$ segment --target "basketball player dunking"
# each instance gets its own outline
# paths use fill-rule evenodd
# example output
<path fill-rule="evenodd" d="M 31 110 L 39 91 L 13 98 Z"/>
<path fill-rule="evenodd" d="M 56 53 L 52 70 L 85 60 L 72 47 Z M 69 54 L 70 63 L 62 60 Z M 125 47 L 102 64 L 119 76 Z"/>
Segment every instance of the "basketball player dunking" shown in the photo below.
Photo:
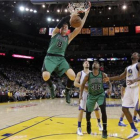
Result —
<path fill-rule="evenodd" d="M 89 8 L 85 10 L 85 14 L 81 22 L 82 22 L 80 27 L 76 28 L 75 29 L 73 32 L 68 35 L 66 35 L 68 30 L 68 24 L 65 24 L 70 21 L 70 18 L 74 17 L 72 16 L 76 16 L 75 14 L 71 14 L 71 15 L 64 18 L 59 22 L 57 26 L 53 31 L 51 39 L 47 53 L 46 57 L 45 57 L 42 69 L 42 76 L 45 82 L 46 80 L 50 88 L 51 93 L 51 97 L 52 99 L 55 98 L 54 92 L 54 88 L 52 82 L 50 78 L 51 77 L 51 73 L 54 71 L 60 76 L 61 76 L 65 73 L 67 75 L 68 79 L 66 88 L 65 92 L 66 96 L 66 102 L 69 103 L 70 103 L 70 98 L 69 91 L 75 79 L 75 74 L 73 70 L 70 67 L 68 63 L 64 57 L 65 53 L 67 47 L 74 38 L 78 35 L 82 28 L 86 20 L 90 10 L 91 4 L 90 2 L 89 4 Z"/>
<path fill-rule="evenodd" d="M 78 124 L 77 133 L 79 135 L 83 135 L 81 127 L 81 124 L 83 116 L 83 112 L 86 111 L 86 104 L 88 93 L 87 89 L 84 89 L 82 97 L 82 100 L 78 101 L 80 102 L 79 109 L 78 120 Z M 83 62 L 83 67 L 84 69 L 82 71 L 78 72 L 78 73 L 74 82 L 74 86 L 80 88 L 81 88 L 81 85 L 83 81 L 85 76 L 90 72 L 89 68 L 90 66 L 89 62 L 87 60 Z M 102 131 L 102 129 L 103 129 L 101 124 L 100 121 L 100 117 L 99 108 L 97 104 L 95 107 L 95 114 L 97 119 L 99 130 Z"/>
<path fill-rule="evenodd" d="M 126 78 L 126 82 L 127 86 L 125 90 L 125 91 L 122 103 L 122 110 L 124 113 L 130 125 L 132 130 L 131 134 L 127 137 L 128 139 L 132 138 L 137 135 L 138 135 L 138 130 L 137 130 L 133 121 L 132 116 L 129 110 L 129 108 L 134 108 L 134 106 L 136 110 L 140 117 L 140 103 L 139 99 L 140 95 L 140 84 L 138 82 L 140 79 L 139 74 L 140 76 L 140 63 L 138 63 L 139 57 L 140 59 L 140 54 L 136 52 L 134 53 L 133 53 L 131 57 L 132 61 L 132 65 L 128 66 L 122 74 L 118 76 L 105 78 L 104 80 L 106 81 L 111 80 L 111 81 L 115 81 L 119 80 L 124 79 Z M 134 140 L 140 140 L 140 138 L 136 139 Z"/>

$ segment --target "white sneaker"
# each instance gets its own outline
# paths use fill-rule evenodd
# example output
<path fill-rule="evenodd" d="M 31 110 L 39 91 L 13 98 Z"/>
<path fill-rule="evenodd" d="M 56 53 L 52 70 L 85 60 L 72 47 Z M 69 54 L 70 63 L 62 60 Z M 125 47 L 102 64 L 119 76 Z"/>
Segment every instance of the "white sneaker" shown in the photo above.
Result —
<path fill-rule="evenodd" d="M 131 133 L 127 138 L 129 139 L 134 137 L 138 135 L 139 134 L 138 131 L 134 131 L 134 129 L 132 129 Z"/>
<path fill-rule="evenodd" d="M 82 130 L 79 126 L 79 128 L 77 128 L 77 135 L 83 136 Z"/>
<path fill-rule="evenodd" d="M 98 123 L 99 132 L 100 131 L 104 130 L 103 129 L 102 125 L 100 124 L 102 123 Z"/>
<path fill-rule="evenodd" d="M 136 140 L 140 140 L 140 136 L 139 138 L 135 139 Z"/>

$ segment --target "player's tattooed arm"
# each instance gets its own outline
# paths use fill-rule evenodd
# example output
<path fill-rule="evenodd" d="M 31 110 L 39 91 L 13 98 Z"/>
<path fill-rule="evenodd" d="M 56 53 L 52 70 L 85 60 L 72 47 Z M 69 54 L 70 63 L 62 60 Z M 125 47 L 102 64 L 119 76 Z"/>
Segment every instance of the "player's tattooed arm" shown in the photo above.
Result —
<path fill-rule="evenodd" d="M 88 81 L 89 75 L 90 74 L 87 74 L 84 79 L 81 85 L 80 94 L 79 98 L 83 99 L 82 98 L 83 90 L 84 90 L 86 82 Z"/>
<path fill-rule="evenodd" d="M 111 94 L 112 90 L 112 85 L 110 81 L 108 81 L 107 84 L 109 85 L 108 94 Z M 106 73 L 103 73 L 103 79 L 108 78 L 108 77 Z"/>
<path fill-rule="evenodd" d="M 126 81 L 128 82 L 128 85 L 130 85 L 136 82 L 140 81 L 140 64 L 139 62 L 137 66 L 138 68 L 139 77 L 138 78 L 131 80 Z"/>
<path fill-rule="evenodd" d="M 78 72 L 74 82 L 74 86 L 80 88 L 81 87 L 80 80 L 81 76 L 81 72 Z"/>

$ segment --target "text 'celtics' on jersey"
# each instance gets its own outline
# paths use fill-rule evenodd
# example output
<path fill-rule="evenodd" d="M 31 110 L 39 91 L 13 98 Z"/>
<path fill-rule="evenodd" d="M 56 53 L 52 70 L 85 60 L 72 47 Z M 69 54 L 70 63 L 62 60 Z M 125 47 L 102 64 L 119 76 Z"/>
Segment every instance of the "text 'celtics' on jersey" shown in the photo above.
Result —
<path fill-rule="evenodd" d="M 100 94 L 104 92 L 103 83 L 103 75 L 101 71 L 98 72 L 100 73 L 96 76 L 93 75 L 93 72 L 91 72 L 89 73 L 88 84 L 88 93 L 91 95 L 96 95 Z"/>
<path fill-rule="evenodd" d="M 68 36 L 63 36 L 59 33 L 57 34 L 53 37 L 51 39 L 48 50 L 47 49 L 47 53 L 55 54 L 64 56 L 65 54 L 66 49 L 68 45 Z"/>

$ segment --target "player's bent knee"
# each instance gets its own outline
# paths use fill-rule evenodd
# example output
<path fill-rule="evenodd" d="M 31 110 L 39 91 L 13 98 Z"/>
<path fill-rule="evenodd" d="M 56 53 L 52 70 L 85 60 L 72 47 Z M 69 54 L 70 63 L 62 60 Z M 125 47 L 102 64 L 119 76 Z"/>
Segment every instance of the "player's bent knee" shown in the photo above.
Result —
<path fill-rule="evenodd" d="M 50 78 L 50 73 L 46 71 L 42 73 L 42 76 L 44 81 L 48 81 Z"/>
<path fill-rule="evenodd" d="M 72 81 L 76 80 L 75 79 L 75 74 L 72 75 L 68 78 Z"/>
<path fill-rule="evenodd" d="M 66 74 L 71 81 L 74 81 L 75 80 L 75 76 L 76 76 L 73 70 L 71 69 L 69 69 L 66 73 Z"/>

